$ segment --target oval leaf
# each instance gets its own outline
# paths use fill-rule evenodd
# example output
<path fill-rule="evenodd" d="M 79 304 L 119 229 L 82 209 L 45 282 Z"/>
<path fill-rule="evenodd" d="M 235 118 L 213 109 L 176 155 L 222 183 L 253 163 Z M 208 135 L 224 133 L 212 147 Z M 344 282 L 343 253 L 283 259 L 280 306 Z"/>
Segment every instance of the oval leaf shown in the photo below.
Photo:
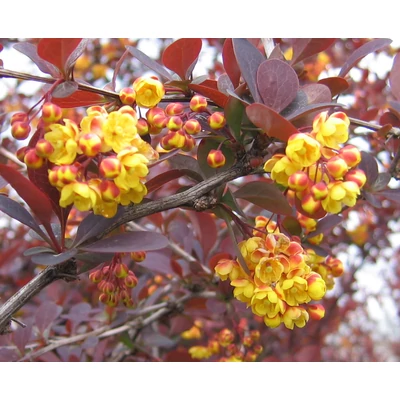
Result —
<path fill-rule="evenodd" d="M 44 331 L 48 328 L 61 313 L 62 311 L 62 307 L 54 303 L 55 302 L 50 302 L 45 302 L 40 305 L 37 309 L 35 313 L 35 321 L 40 333 L 43 335 Z"/>
<path fill-rule="evenodd" d="M 141 231 L 135 231 L 133 232 L 128 232 L 121 234 L 117 234 L 106 238 L 89 245 L 80 248 L 80 250 L 89 252 L 102 253 L 134 252 L 135 251 L 147 251 L 160 249 L 168 246 L 168 241 L 166 237 L 158 233 Z"/>
<path fill-rule="evenodd" d="M 162 61 L 165 66 L 176 73 L 183 80 L 188 79 L 194 67 L 202 47 L 202 40 L 198 38 L 188 38 L 184 39 L 180 39 L 174 42 L 165 49 L 162 56 Z"/>
<path fill-rule="evenodd" d="M 318 221 L 316 228 L 316 230 L 307 235 L 308 239 L 318 235 L 322 233 L 325 234 L 332 230 L 337 225 L 342 222 L 343 218 L 342 216 L 331 214 Z"/>
<path fill-rule="evenodd" d="M 261 98 L 258 92 L 257 87 L 257 71 L 260 65 L 266 59 L 257 48 L 246 39 L 238 38 L 232 39 L 234 51 L 242 76 L 247 85 L 252 96 L 255 102 L 261 102 Z"/>
<path fill-rule="evenodd" d="M 81 40 L 77 46 L 69 56 L 65 64 L 65 70 L 68 74 L 73 67 L 78 58 L 82 55 L 86 47 L 90 40 L 90 39 L 86 38 L 85 39 L 81 39 Z"/>
<path fill-rule="evenodd" d="M 77 91 L 78 89 L 78 83 L 74 81 L 66 81 L 61 83 L 56 87 L 52 93 L 52 97 L 55 98 L 65 98 L 71 95 Z"/>
<path fill-rule="evenodd" d="M 357 165 L 359 166 L 356 167 L 361 169 L 365 172 L 367 180 L 367 186 L 371 188 L 377 179 L 379 174 L 378 169 L 378 165 L 376 160 L 375 157 L 368 153 L 364 151 L 361 151 L 361 155 L 362 157 L 361 162 Z"/>
<path fill-rule="evenodd" d="M 371 53 L 381 49 L 389 45 L 393 41 L 389 39 L 375 39 L 361 46 L 357 49 L 350 55 L 348 59 L 342 67 L 339 74 L 339 77 L 343 77 L 347 75 L 351 68 L 355 66 L 362 58 Z"/>
<path fill-rule="evenodd" d="M 306 94 L 307 98 L 307 104 L 325 103 L 330 102 L 332 99 L 332 95 L 329 88 L 327 86 L 320 84 L 316 83 L 312 83 L 304 86 L 300 89 Z"/>
<path fill-rule="evenodd" d="M 172 75 L 161 65 L 154 60 L 149 57 L 144 53 L 138 49 L 132 46 L 126 46 L 126 49 L 143 64 L 153 71 L 167 79 L 167 80 L 172 81 L 173 79 Z"/>
<path fill-rule="evenodd" d="M 225 70 L 231 81 L 235 89 L 239 85 L 240 79 L 241 74 L 239 66 L 236 59 L 233 47 L 232 38 L 225 39 L 222 51 L 222 57 L 223 63 Z"/>
<path fill-rule="evenodd" d="M 331 77 L 323 79 L 322 79 L 317 82 L 321 84 L 325 85 L 330 89 L 332 97 L 335 97 L 337 95 L 342 93 L 348 89 L 350 85 L 346 79 L 339 77 Z"/>
<path fill-rule="evenodd" d="M 68 59 L 73 52 L 78 46 L 82 39 L 78 38 L 46 38 L 40 40 L 38 44 L 37 50 L 38 54 L 41 58 L 57 67 L 63 74 L 66 70 L 66 64 Z"/>
<path fill-rule="evenodd" d="M 254 181 L 245 184 L 234 193 L 234 197 L 244 199 L 264 209 L 280 215 L 292 215 L 292 208 L 283 194 L 274 183 L 270 183 L 263 181 Z"/>
<path fill-rule="evenodd" d="M 265 105 L 263 104 L 256 103 L 249 105 L 246 109 L 246 113 L 251 122 L 256 126 L 262 129 L 271 137 L 274 137 L 283 141 L 286 143 L 291 135 L 298 132 L 297 128 L 289 122 L 289 121 L 273 110 Z"/>
<path fill-rule="evenodd" d="M 319 53 L 323 51 L 332 45 L 337 39 L 333 38 L 315 38 L 311 39 L 307 38 L 298 38 L 293 40 L 292 44 L 293 48 L 293 56 L 291 62 L 293 64 L 300 62 L 306 58 Z"/>
<path fill-rule="evenodd" d="M 299 86 L 299 81 L 296 72 L 286 62 L 272 58 L 261 63 L 257 71 L 257 88 L 264 104 L 278 112 L 282 110 L 292 102 L 296 96 Z"/>
<path fill-rule="evenodd" d="M 71 249 L 59 254 L 41 253 L 33 255 L 31 259 L 37 264 L 49 266 L 58 264 L 66 261 L 72 258 L 77 254 L 78 250 L 74 248 Z"/>
<path fill-rule="evenodd" d="M 291 216 L 286 216 L 282 221 L 282 225 L 287 232 L 292 235 L 298 236 L 300 237 L 302 233 L 302 227 L 298 220 L 295 217 Z"/>
<path fill-rule="evenodd" d="M 106 102 L 103 96 L 96 93 L 89 92 L 81 90 L 77 90 L 72 94 L 70 96 L 62 98 L 52 98 L 52 102 L 62 108 L 66 108 L 85 107 L 102 104 Z"/>

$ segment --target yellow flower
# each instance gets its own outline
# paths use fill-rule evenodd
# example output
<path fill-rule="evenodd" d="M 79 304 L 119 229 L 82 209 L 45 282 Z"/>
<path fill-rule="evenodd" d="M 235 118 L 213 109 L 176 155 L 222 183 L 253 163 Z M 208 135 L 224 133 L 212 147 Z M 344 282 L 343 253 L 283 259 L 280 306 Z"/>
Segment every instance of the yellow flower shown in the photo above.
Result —
<path fill-rule="evenodd" d="M 285 312 L 282 318 L 286 328 L 291 329 L 291 330 L 296 326 L 300 328 L 304 327 L 306 323 L 307 323 L 309 319 L 309 315 L 305 309 L 301 307 L 289 307 Z"/>
<path fill-rule="evenodd" d="M 250 304 L 251 299 L 254 293 L 254 291 L 255 287 L 253 282 L 247 279 L 238 279 L 231 281 L 231 285 L 235 287 L 233 294 L 235 298 L 245 303 Z"/>
<path fill-rule="evenodd" d="M 255 280 L 256 284 L 260 283 L 269 284 L 273 283 L 279 280 L 283 272 L 284 268 L 281 262 L 276 258 L 263 257 L 260 260 L 255 269 Z"/>
<path fill-rule="evenodd" d="M 257 315 L 262 317 L 266 316 L 269 318 L 275 318 L 279 313 L 283 313 L 285 309 L 284 303 L 282 301 L 278 296 L 274 289 L 268 285 L 264 285 L 254 289 L 254 294 L 251 301 L 251 305 L 253 313 Z"/>
<path fill-rule="evenodd" d="M 285 279 L 282 283 L 278 282 L 277 287 L 278 293 L 281 293 L 284 299 L 289 306 L 296 306 L 300 304 L 308 302 L 311 300 L 307 292 L 308 287 L 307 286 L 307 281 L 303 278 L 299 276 L 295 276 L 290 279 Z"/>
<path fill-rule="evenodd" d="M 346 114 L 342 112 L 338 112 L 334 113 L 329 116 L 327 111 L 321 113 L 316 116 L 313 122 L 313 132 L 316 138 L 322 145 L 335 149 L 339 149 L 339 144 L 344 143 L 348 140 L 348 130 L 350 122 Z"/>
<path fill-rule="evenodd" d="M 292 161 L 299 164 L 303 167 L 308 167 L 315 163 L 320 159 L 321 155 L 321 146 L 319 142 L 307 134 L 301 133 L 290 135 L 286 149 L 286 154 L 290 159 Z"/>
<path fill-rule="evenodd" d="M 199 359 L 206 359 L 210 357 L 211 357 L 212 353 L 207 347 L 203 346 L 192 346 L 188 351 L 192 358 Z"/>
<path fill-rule="evenodd" d="M 94 188 L 89 186 L 86 182 L 74 182 L 64 186 L 61 190 L 61 194 L 59 202 L 60 206 L 64 208 L 72 204 L 80 211 L 87 211 L 91 209 L 95 206 L 99 199 L 99 195 Z"/>
<path fill-rule="evenodd" d="M 215 271 L 222 281 L 224 281 L 229 277 L 230 280 L 234 280 L 238 278 L 242 275 L 242 271 L 239 265 L 236 261 L 228 259 L 220 259 L 215 267 Z"/>
<path fill-rule="evenodd" d="M 152 78 L 144 78 L 142 77 L 135 80 L 133 84 L 133 88 L 136 93 L 136 102 L 138 106 L 148 108 L 153 108 L 158 104 L 165 94 L 165 90 L 163 84 L 156 79 Z"/>
<path fill-rule="evenodd" d="M 271 171 L 271 178 L 279 184 L 288 187 L 288 180 L 291 175 L 296 172 L 302 169 L 301 165 L 296 163 L 286 156 L 284 156 L 276 162 Z"/>
<path fill-rule="evenodd" d="M 308 286 L 307 293 L 311 298 L 313 300 L 318 300 L 322 299 L 325 295 L 327 290 L 325 282 L 321 277 L 319 274 L 314 272 L 314 273 L 309 274 L 306 278 Z"/>
<path fill-rule="evenodd" d="M 49 161 L 57 165 L 61 165 L 72 164 L 76 157 L 78 146 L 79 128 L 73 121 L 66 119 L 64 121 L 65 125 L 55 124 L 50 125 L 51 130 L 44 135 L 44 137 L 52 146 L 54 150 L 48 157 Z"/>
<path fill-rule="evenodd" d="M 134 189 L 126 190 L 122 190 L 121 188 L 120 199 L 120 204 L 124 206 L 128 205 L 131 203 L 137 204 L 141 203 L 144 197 L 147 193 L 147 189 L 145 185 L 144 184 L 140 182 Z"/>
<path fill-rule="evenodd" d="M 325 199 L 321 200 L 324 210 L 331 213 L 335 214 L 339 213 L 342 209 L 344 205 L 352 207 L 356 204 L 357 197 L 360 193 L 360 189 L 356 182 L 350 181 L 344 182 L 341 181 L 337 182 L 332 182 L 328 184 L 328 195 Z"/>

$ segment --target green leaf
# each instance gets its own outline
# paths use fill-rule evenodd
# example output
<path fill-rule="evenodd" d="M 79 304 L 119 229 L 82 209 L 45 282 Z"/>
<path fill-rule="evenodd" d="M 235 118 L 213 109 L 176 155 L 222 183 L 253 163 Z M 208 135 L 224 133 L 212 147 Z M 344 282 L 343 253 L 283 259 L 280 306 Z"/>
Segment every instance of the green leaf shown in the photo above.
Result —
<path fill-rule="evenodd" d="M 264 209 L 280 215 L 292 215 L 292 208 L 283 194 L 274 183 L 270 183 L 263 181 L 254 181 L 245 184 L 233 194 L 236 198 L 240 198 L 248 201 Z"/>
<path fill-rule="evenodd" d="M 230 95 L 225 107 L 224 112 L 227 122 L 227 123 L 230 128 L 233 135 L 238 142 L 240 142 L 241 136 L 241 127 L 245 108 L 242 102 L 238 99 Z"/>

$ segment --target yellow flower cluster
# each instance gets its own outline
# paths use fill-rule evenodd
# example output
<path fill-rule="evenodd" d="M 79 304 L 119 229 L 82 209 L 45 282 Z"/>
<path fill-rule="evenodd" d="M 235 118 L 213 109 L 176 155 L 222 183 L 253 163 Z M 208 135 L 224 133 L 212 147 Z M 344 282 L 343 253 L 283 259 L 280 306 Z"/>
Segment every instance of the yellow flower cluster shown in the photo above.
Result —
<path fill-rule="evenodd" d="M 297 133 L 290 136 L 286 147 L 285 154 L 276 154 L 264 164 L 264 171 L 270 172 L 272 180 L 287 188 L 288 196 L 293 198 L 298 210 L 308 215 L 317 215 L 319 219 L 325 212 L 339 213 L 344 206 L 354 206 L 361 189 L 367 180 L 364 171 L 356 168 L 361 160 L 361 153 L 354 145 L 339 146 L 348 140 L 348 129 L 350 122 L 345 113 L 337 112 L 329 116 L 327 112 L 322 112 L 314 119 L 312 133 Z"/>
<path fill-rule="evenodd" d="M 71 120 L 64 119 L 63 123 L 50 124 L 42 142 L 43 148 L 49 149 L 48 154 L 43 155 L 54 165 L 49 171 L 49 182 L 61 192 L 59 203 L 61 207 L 67 207 L 73 205 L 80 211 L 93 210 L 95 214 L 99 214 L 108 217 L 114 217 L 119 204 L 126 205 L 133 203 L 140 203 L 148 192 L 144 183 L 149 171 L 147 166 L 149 162 L 157 160 L 159 155 L 148 143 L 143 140 L 137 132 L 136 124 L 138 120 L 135 110 L 129 106 L 124 106 L 117 111 L 108 113 L 102 106 L 92 106 L 87 111 L 87 116 L 82 119 L 80 127 Z"/>
<path fill-rule="evenodd" d="M 250 274 L 245 273 L 238 260 L 221 259 L 214 268 L 221 280 L 230 279 L 230 285 L 234 287 L 233 294 L 235 298 L 251 307 L 253 313 L 258 316 L 263 317 L 265 325 L 274 329 L 283 323 L 287 328 L 304 327 L 310 317 L 317 319 L 323 318 L 324 312 L 323 307 L 318 305 L 316 313 L 314 306 L 306 310 L 305 305 L 313 301 L 321 300 L 326 295 L 327 285 L 323 278 L 313 267 L 320 266 L 321 260 L 315 260 L 315 255 L 306 252 L 295 236 L 291 241 L 285 234 L 279 232 L 275 223 L 267 221 L 266 217 L 258 216 L 256 220 L 256 228 L 253 232 L 253 237 L 238 244 Z"/>

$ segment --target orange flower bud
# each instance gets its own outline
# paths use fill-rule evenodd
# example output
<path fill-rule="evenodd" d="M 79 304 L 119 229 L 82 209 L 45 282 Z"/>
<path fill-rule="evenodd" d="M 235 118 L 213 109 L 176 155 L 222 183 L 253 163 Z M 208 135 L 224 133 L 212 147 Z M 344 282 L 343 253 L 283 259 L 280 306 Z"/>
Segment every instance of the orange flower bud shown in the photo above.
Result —
<path fill-rule="evenodd" d="M 75 181 L 78 175 L 79 169 L 77 165 L 73 164 L 74 165 L 64 165 L 57 168 L 56 170 L 57 182 L 58 180 L 57 186 L 62 186 L 72 182 Z M 50 178 L 50 173 L 49 175 L 49 180 Z M 55 170 L 55 168 L 52 169 Z"/>
<path fill-rule="evenodd" d="M 115 292 L 116 288 L 114 284 L 112 282 L 106 281 L 102 288 L 102 291 L 107 294 L 113 294 Z"/>
<path fill-rule="evenodd" d="M 169 130 L 176 131 L 182 128 L 183 127 L 183 123 L 182 119 L 178 116 L 173 116 L 168 118 L 166 126 Z"/>
<path fill-rule="evenodd" d="M 169 150 L 175 148 L 183 148 L 186 143 L 186 134 L 182 131 L 184 130 L 180 130 L 176 131 L 170 131 L 164 136 L 160 142 L 161 147 L 162 147 L 167 150 Z"/>
<path fill-rule="evenodd" d="M 311 298 L 313 300 L 318 300 L 322 299 L 325 295 L 326 291 L 326 284 L 325 282 L 318 273 L 314 272 L 310 273 L 306 280 L 308 285 L 307 293 Z"/>
<path fill-rule="evenodd" d="M 301 205 L 304 211 L 311 215 L 312 215 L 318 212 L 321 208 L 321 201 L 319 200 L 315 200 L 311 193 L 308 193 L 303 197 L 301 201 Z"/>
<path fill-rule="evenodd" d="M 27 150 L 29 149 L 28 146 L 26 146 L 19 148 L 16 152 L 16 157 L 17 157 L 19 161 L 24 162 L 24 158 Z"/>
<path fill-rule="evenodd" d="M 47 102 L 43 104 L 42 109 L 42 114 L 41 118 L 46 124 L 55 123 L 61 120 L 63 115 L 62 114 L 62 110 L 58 105 L 48 102 Z"/>
<path fill-rule="evenodd" d="M 313 305 L 309 305 L 308 308 L 308 313 L 311 319 L 316 320 L 320 320 L 324 317 L 325 313 L 325 309 L 323 305 L 319 304 L 315 304 Z"/>
<path fill-rule="evenodd" d="M 185 134 L 185 143 L 183 147 L 182 146 L 182 151 L 188 152 L 192 150 L 196 144 L 194 138 L 189 135 Z"/>
<path fill-rule="evenodd" d="M 104 293 L 101 293 L 99 297 L 99 301 L 104 304 L 107 304 L 109 301 L 110 300 L 110 296 Z"/>
<path fill-rule="evenodd" d="M 101 270 L 97 270 L 95 271 L 90 273 L 89 275 L 89 279 L 94 283 L 99 283 L 103 278 L 104 277 L 102 272 Z"/>
<path fill-rule="evenodd" d="M 149 133 L 149 125 L 146 119 L 142 118 L 139 118 L 136 125 L 137 131 L 140 136 L 143 136 Z"/>
<path fill-rule="evenodd" d="M 360 169 L 356 169 L 348 171 L 344 178 L 345 181 L 352 181 L 356 183 L 359 187 L 360 188 L 362 188 L 366 182 L 367 179 L 364 171 Z"/>
<path fill-rule="evenodd" d="M 361 154 L 359 150 L 356 146 L 352 145 L 347 145 L 345 146 L 339 150 L 339 156 L 345 161 L 349 168 L 350 168 L 354 167 L 360 163 L 361 159 Z"/>
<path fill-rule="evenodd" d="M 183 127 L 183 128 L 185 131 L 187 133 L 191 135 L 195 135 L 201 132 L 201 126 L 198 120 L 194 119 L 190 119 L 186 121 Z"/>
<path fill-rule="evenodd" d="M 209 116 L 208 119 L 208 123 L 212 129 L 217 130 L 222 129 L 226 124 L 226 120 L 223 113 L 221 112 L 215 112 Z"/>
<path fill-rule="evenodd" d="M 182 104 L 180 103 L 170 103 L 166 106 L 165 110 L 165 114 L 168 116 L 174 116 L 183 114 L 184 110 L 184 108 Z"/>
<path fill-rule="evenodd" d="M 327 266 L 330 267 L 332 274 L 335 277 L 340 277 L 344 272 L 344 267 L 342 262 L 338 259 L 328 256 L 327 260 L 326 261 Z"/>
<path fill-rule="evenodd" d="M 288 183 L 289 188 L 297 192 L 299 192 L 303 191 L 312 184 L 312 182 L 309 177 L 307 173 L 303 171 L 298 171 L 289 176 Z"/>
<path fill-rule="evenodd" d="M 167 120 L 164 110 L 158 107 L 156 107 L 148 110 L 146 114 L 147 122 L 151 125 L 159 129 L 161 128 L 165 128 Z"/>
<path fill-rule="evenodd" d="M 118 263 L 115 267 L 114 270 L 114 274 L 117 278 L 121 279 L 126 277 L 128 276 L 128 272 L 129 270 L 126 264 L 122 263 Z"/>
<path fill-rule="evenodd" d="M 218 335 L 218 341 L 221 346 L 226 347 L 232 343 L 234 339 L 234 335 L 232 331 L 228 329 L 224 328 L 226 329 L 221 330 Z"/>
<path fill-rule="evenodd" d="M 99 170 L 100 176 L 101 176 L 108 179 L 113 179 L 119 176 L 121 172 L 121 164 L 120 160 L 116 157 L 105 157 L 101 162 L 99 166 Z"/>
<path fill-rule="evenodd" d="M 131 88 L 127 87 L 122 89 L 121 90 L 119 93 L 119 97 L 122 103 L 126 105 L 131 105 L 135 103 L 136 97 L 136 92 Z"/>
<path fill-rule="evenodd" d="M 120 194 L 120 190 L 116 184 L 114 182 L 105 180 L 107 181 L 102 181 L 98 186 L 98 188 L 101 194 L 102 200 L 108 202 L 113 201 L 117 201 Z"/>
<path fill-rule="evenodd" d="M 23 140 L 27 139 L 31 131 L 31 128 L 28 122 L 20 121 L 15 121 L 11 126 L 11 133 L 14 138 L 18 140 Z"/>
<path fill-rule="evenodd" d="M 90 133 L 87 133 L 80 137 L 78 144 L 79 148 L 82 152 L 85 155 L 89 157 L 93 157 L 97 155 L 101 150 L 102 144 L 101 138 L 98 135 Z"/>
<path fill-rule="evenodd" d="M 10 120 L 11 125 L 12 125 L 17 122 L 23 122 L 29 124 L 29 118 L 27 113 L 23 112 L 18 112 L 14 114 L 13 115 Z"/>
<path fill-rule="evenodd" d="M 132 252 L 131 251 L 130 256 L 133 261 L 140 262 L 144 261 L 146 257 L 146 252 L 144 251 L 135 251 L 137 252 Z"/>
<path fill-rule="evenodd" d="M 24 161 L 28 168 L 35 169 L 39 169 L 44 163 L 44 159 L 36 154 L 36 150 L 32 148 L 27 151 L 24 157 Z"/>
<path fill-rule="evenodd" d="M 53 153 L 54 149 L 54 148 L 51 144 L 51 143 L 44 139 L 40 139 L 36 144 L 35 149 L 37 155 L 41 157 L 46 158 Z"/>
<path fill-rule="evenodd" d="M 312 186 L 310 190 L 310 192 L 315 200 L 320 200 L 325 199 L 328 195 L 328 188 L 325 182 L 321 181 Z"/>
<path fill-rule="evenodd" d="M 347 164 L 344 159 L 338 156 L 335 156 L 330 159 L 326 164 L 327 169 L 330 174 L 333 178 L 338 179 L 342 178 L 348 170 L 349 168 Z"/>
<path fill-rule="evenodd" d="M 131 271 L 129 271 L 130 273 L 124 279 L 125 286 L 129 288 L 133 288 L 137 285 L 138 281 L 138 280 L 135 274 Z"/>
<path fill-rule="evenodd" d="M 201 112 L 206 110 L 208 104 L 206 98 L 200 95 L 194 95 L 190 101 L 189 106 L 192 111 L 197 112 Z"/>
<path fill-rule="evenodd" d="M 213 149 L 209 153 L 207 157 L 207 162 L 210 167 L 215 168 L 219 168 L 225 165 L 226 159 L 224 155 L 221 150 L 217 150 Z"/>

